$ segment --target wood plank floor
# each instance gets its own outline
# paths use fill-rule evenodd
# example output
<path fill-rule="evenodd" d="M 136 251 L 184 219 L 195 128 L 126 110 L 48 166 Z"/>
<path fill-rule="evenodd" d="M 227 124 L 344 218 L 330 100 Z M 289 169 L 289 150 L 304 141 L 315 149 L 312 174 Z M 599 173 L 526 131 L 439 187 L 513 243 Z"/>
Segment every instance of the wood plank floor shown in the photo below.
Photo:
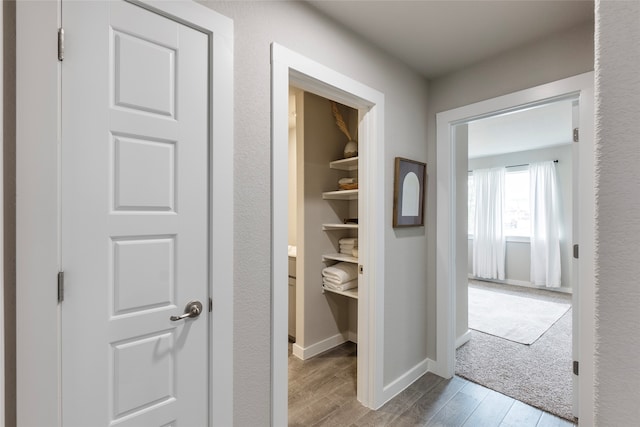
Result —
<path fill-rule="evenodd" d="M 574 424 L 528 405 L 459 377 L 445 380 L 431 373 L 426 374 L 377 411 L 370 410 L 360 405 L 356 398 L 356 344 L 346 343 L 330 351 L 303 362 L 289 353 L 289 426 L 349 426 L 353 427 L 370 426 L 443 426 L 488 427 L 492 426 L 513 427 L 568 427 Z"/>

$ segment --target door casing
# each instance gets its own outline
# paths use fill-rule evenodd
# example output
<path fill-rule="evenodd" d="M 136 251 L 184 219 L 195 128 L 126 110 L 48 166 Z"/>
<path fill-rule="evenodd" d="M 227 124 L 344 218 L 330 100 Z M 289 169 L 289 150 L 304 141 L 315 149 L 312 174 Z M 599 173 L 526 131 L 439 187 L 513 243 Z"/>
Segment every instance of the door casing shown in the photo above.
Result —
<path fill-rule="evenodd" d="M 287 214 L 288 186 L 288 102 L 290 85 L 342 103 L 359 111 L 359 173 L 361 185 L 358 204 L 358 212 L 366 212 L 366 220 L 359 231 L 360 253 L 360 264 L 364 266 L 364 273 L 361 278 L 368 286 L 360 287 L 358 303 L 358 348 L 357 398 L 365 406 L 376 409 L 412 382 L 415 378 L 385 388 L 383 383 L 384 283 L 384 234 L 385 214 L 383 194 L 373 189 L 384 188 L 384 95 L 373 89 L 278 44 L 272 43 L 272 230 L 272 276 L 271 280 L 272 300 L 271 314 L 272 322 L 271 425 L 278 426 L 287 424 L 287 297 L 287 288 L 281 285 L 287 280 Z"/>
<path fill-rule="evenodd" d="M 61 267 L 60 234 L 60 146 L 64 141 L 60 124 L 60 83 L 63 66 L 57 59 L 57 32 L 61 25 L 61 0 L 36 2 L 18 2 L 16 10 L 17 30 L 16 80 L 17 150 L 16 156 L 17 202 L 16 246 L 17 302 L 17 417 L 19 424 L 24 426 L 61 425 L 61 402 L 63 398 L 60 391 L 61 341 L 60 316 L 63 302 L 57 303 L 57 275 Z M 233 174 L 233 21 L 203 6 L 191 1 L 168 2 L 148 0 L 128 1 L 195 28 L 209 36 L 209 50 L 211 147 L 209 192 L 211 201 L 220 201 L 210 216 L 211 241 L 224 242 L 219 246 L 212 247 L 210 262 L 217 271 L 220 286 L 210 285 L 215 308 L 211 314 L 210 379 L 210 421 L 216 425 L 233 425 L 233 271 L 227 267 L 233 264 Z"/>
<path fill-rule="evenodd" d="M 579 97 L 580 140 L 579 175 L 581 190 L 579 205 L 579 241 L 573 241 L 580 244 L 579 275 L 573 282 L 579 281 L 579 291 L 577 296 L 579 325 L 578 332 L 578 353 L 580 357 L 580 374 L 578 378 L 578 412 L 581 425 L 593 425 L 594 389 L 594 306 L 595 302 L 594 287 L 595 198 L 594 181 L 594 71 L 582 74 L 443 112 L 437 114 L 437 209 L 437 270 L 436 274 L 437 288 L 437 360 L 433 367 L 436 374 L 450 379 L 455 373 L 456 269 L 456 229 L 453 217 L 455 210 L 456 151 L 452 136 L 452 127 L 458 124 L 493 115 L 499 112 L 506 112 L 549 102 L 554 99 Z"/>

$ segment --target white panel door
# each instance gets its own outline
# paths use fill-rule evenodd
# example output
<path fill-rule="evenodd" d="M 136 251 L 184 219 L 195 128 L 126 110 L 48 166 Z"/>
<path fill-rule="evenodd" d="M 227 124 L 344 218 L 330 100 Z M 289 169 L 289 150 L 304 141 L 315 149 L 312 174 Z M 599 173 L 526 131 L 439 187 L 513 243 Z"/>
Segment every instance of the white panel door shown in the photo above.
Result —
<path fill-rule="evenodd" d="M 65 270 L 65 299 L 61 307 L 62 353 L 62 426 L 204 426 L 208 424 L 209 358 L 208 180 L 209 176 L 209 40 L 207 35 L 136 5 L 120 1 L 89 2 L 72 1 L 63 3 L 62 21 L 66 32 L 66 57 L 62 65 L 61 233 L 62 264 Z M 194 299 L 202 303 L 204 310 L 198 317 L 174 321 L 169 318 L 184 313 L 185 305 Z"/>

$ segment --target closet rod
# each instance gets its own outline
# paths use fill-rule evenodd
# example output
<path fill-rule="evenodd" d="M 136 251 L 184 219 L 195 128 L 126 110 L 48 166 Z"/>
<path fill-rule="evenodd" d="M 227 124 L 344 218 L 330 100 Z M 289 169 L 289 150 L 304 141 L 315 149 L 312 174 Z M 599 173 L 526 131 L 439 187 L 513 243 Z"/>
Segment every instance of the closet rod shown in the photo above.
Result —
<path fill-rule="evenodd" d="M 529 166 L 529 164 L 517 164 L 519 165 L 515 165 L 505 166 L 505 168 L 513 168 L 518 167 Z M 554 163 L 558 163 L 560 161 L 556 159 L 557 160 L 553 160 Z M 472 170 L 468 170 L 469 173 L 473 171 Z"/>

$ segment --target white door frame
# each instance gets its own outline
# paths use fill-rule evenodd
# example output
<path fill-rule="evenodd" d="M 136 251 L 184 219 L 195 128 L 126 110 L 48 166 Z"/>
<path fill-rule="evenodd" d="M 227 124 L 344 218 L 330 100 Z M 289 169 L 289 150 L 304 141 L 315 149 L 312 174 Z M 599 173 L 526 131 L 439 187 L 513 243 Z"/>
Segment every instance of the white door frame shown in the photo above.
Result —
<path fill-rule="evenodd" d="M 4 343 L 5 339 L 4 324 L 4 291 L 5 287 L 4 276 L 4 253 L 5 255 L 4 243 L 4 166 L 3 168 L 4 139 L 0 145 L 0 224 L 3 224 L 0 228 L 0 283 L 3 283 L 0 287 L 0 406 L 0 427 L 5 425 L 6 404 L 5 397 L 5 347 Z M 4 66 L 0 70 L 0 100 L 2 100 L 2 105 L 0 105 L 0 128 L 4 133 L 4 113 L 3 109 L 4 101 Z M 0 34 L 4 35 L 4 8 L 7 6 L 3 3 L 0 7 Z M 3 46 L 0 46 L 0 57 L 4 58 L 4 53 Z"/>
<path fill-rule="evenodd" d="M 384 95 L 377 91 L 273 42 L 272 47 L 272 284 L 272 336 L 271 345 L 272 365 L 271 386 L 272 426 L 287 425 L 288 378 L 287 369 L 287 307 L 288 289 L 283 284 L 287 283 L 288 159 L 288 102 L 290 85 L 339 102 L 359 110 L 359 174 L 364 177 L 360 182 L 369 187 L 360 189 L 358 208 L 360 212 L 367 212 L 367 221 L 359 229 L 360 253 L 360 264 L 366 266 L 362 279 L 368 285 L 359 288 L 358 312 L 358 366 L 357 380 L 358 400 L 365 406 L 378 409 L 385 401 L 383 388 L 384 262 L 384 229 L 385 217 L 383 192 L 376 190 L 384 187 Z"/>
<path fill-rule="evenodd" d="M 452 135 L 454 125 L 485 117 L 543 103 L 573 95 L 579 96 L 580 119 L 580 187 L 579 233 L 580 243 L 578 306 L 579 313 L 578 344 L 580 360 L 580 374 L 578 378 L 579 417 L 581 425 L 592 426 L 594 418 L 594 304 L 595 300 L 594 291 L 595 194 L 594 145 L 594 71 L 443 112 L 437 114 L 437 234 L 436 238 L 437 252 L 437 361 L 434 365 L 434 372 L 446 378 L 452 377 L 455 372 L 456 279 L 455 275 L 456 231 L 453 216 L 455 212 L 456 149 Z"/>
<path fill-rule="evenodd" d="M 60 269 L 60 144 L 64 142 L 60 132 L 61 63 L 57 59 L 57 33 L 61 20 L 61 1 L 19 1 L 17 5 L 17 97 L 17 143 L 16 164 L 17 186 L 17 316 L 17 418 L 20 426 L 61 425 L 61 397 L 60 386 L 61 346 L 60 323 L 61 304 L 57 303 L 57 274 Z M 210 423 L 217 425 L 233 425 L 233 271 L 229 266 L 233 266 L 233 186 L 228 182 L 233 173 L 233 21 L 191 0 L 174 2 L 137 0 L 131 2 L 157 12 L 209 35 L 211 84 L 210 91 L 212 155 L 210 161 L 210 199 L 224 201 L 211 210 L 210 225 L 212 241 L 224 241 L 225 251 L 212 247 L 210 262 L 220 285 L 211 284 L 210 294 L 215 302 L 211 315 L 210 380 L 210 407 Z M 77 37 L 68 33 L 66 37 Z"/>

